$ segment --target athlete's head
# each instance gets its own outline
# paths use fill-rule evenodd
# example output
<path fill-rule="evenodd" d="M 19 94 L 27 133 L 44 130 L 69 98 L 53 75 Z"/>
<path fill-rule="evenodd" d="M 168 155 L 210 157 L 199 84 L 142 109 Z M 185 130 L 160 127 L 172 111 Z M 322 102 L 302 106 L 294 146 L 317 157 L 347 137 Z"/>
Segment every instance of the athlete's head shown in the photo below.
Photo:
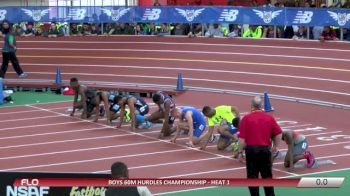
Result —
<path fill-rule="evenodd" d="M 160 103 L 161 105 L 164 101 L 160 93 L 155 93 L 152 97 L 153 102 L 159 105 Z"/>
<path fill-rule="evenodd" d="M 114 99 L 114 104 L 120 105 L 124 104 L 122 103 L 123 99 L 123 96 L 119 95 L 117 96 L 115 96 Z"/>
<path fill-rule="evenodd" d="M 181 119 L 182 112 L 181 108 L 174 108 L 171 112 L 171 116 L 176 118 Z"/>
<path fill-rule="evenodd" d="M 251 105 L 251 109 L 254 110 L 260 110 L 262 108 L 263 100 L 261 96 L 255 96 L 252 100 Z"/>
<path fill-rule="evenodd" d="M 129 174 L 127 166 L 122 162 L 115 162 L 111 167 L 111 174 L 113 178 L 128 178 L 129 176 Z"/>
<path fill-rule="evenodd" d="M 211 117 L 215 115 L 215 110 L 213 109 L 209 106 L 204 106 L 202 110 L 202 112 L 205 116 L 210 118 Z"/>
<path fill-rule="evenodd" d="M 74 77 L 70 79 L 70 88 L 71 86 L 74 90 L 78 90 L 79 84 L 78 79 Z"/>

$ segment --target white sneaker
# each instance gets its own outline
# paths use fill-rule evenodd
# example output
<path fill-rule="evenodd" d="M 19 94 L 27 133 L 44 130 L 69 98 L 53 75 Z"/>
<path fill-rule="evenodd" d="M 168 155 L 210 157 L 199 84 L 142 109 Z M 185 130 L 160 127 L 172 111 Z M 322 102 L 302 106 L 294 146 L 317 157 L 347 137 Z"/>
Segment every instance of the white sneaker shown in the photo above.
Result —
<path fill-rule="evenodd" d="M 29 75 L 25 72 L 24 72 L 18 77 L 23 78 L 24 78 L 28 76 Z"/>

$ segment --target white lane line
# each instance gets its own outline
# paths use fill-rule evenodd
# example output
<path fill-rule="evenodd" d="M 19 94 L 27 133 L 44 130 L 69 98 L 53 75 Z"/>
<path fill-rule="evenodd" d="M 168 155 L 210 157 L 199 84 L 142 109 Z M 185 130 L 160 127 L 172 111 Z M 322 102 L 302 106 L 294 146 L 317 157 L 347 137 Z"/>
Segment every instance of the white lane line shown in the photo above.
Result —
<path fill-rule="evenodd" d="M 39 127 L 52 126 L 60 125 L 75 124 L 82 123 L 81 121 L 77 121 L 75 122 L 69 122 L 59 123 L 43 124 L 37 125 L 23 126 L 15 127 L 5 128 L 1 128 L 0 132 L 1 134 L 1 131 L 10 130 L 22 129 L 35 128 Z"/>
<path fill-rule="evenodd" d="M 27 113 L 38 112 L 43 112 L 40 110 L 32 110 L 22 111 L 22 108 L 21 108 L 17 106 L 13 106 L 16 107 L 20 108 L 18 109 L 21 111 L 10 112 L 6 112 L 0 113 L 0 115 L 4 115 L 15 114 Z M 0 110 L 1 112 L 1 107 Z"/>
<path fill-rule="evenodd" d="M 56 141 L 46 142 L 33 143 L 27 144 L 16 145 L 0 147 L 0 149 L 4 149 L 17 148 L 24 147 L 26 148 L 30 146 L 35 146 L 51 144 L 65 143 L 72 142 L 82 141 L 93 140 L 105 139 L 109 138 L 113 138 L 129 136 L 135 135 L 130 133 L 128 134 L 113 135 L 109 136 L 101 136 L 97 137 L 81 138 L 77 139 L 63 140 Z"/>
<path fill-rule="evenodd" d="M 93 48 L 21 48 L 21 50 L 27 50 L 34 51 L 32 50 L 49 51 L 47 50 L 56 51 L 92 51 L 96 53 L 96 51 L 110 51 L 131 52 L 140 52 L 145 53 L 143 52 L 158 53 L 175 53 L 196 54 L 200 54 L 221 55 L 229 55 L 250 56 L 272 57 L 284 58 L 301 59 L 327 60 L 330 61 L 339 61 L 350 62 L 350 59 L 337 58 L 333 58 L 317 56 L 301 56 L 297 55 L 277 54 L 257 53 L 253 53 L 231 52 L 227 52 L 219 51 L 221 52 L 207 51 L 185 50 L 171 50 L 163 49 L 159 50 L 153 49 L 119 49 L 115 48 L 111 49 L 105 49 L 101 48 L 97 49 Z"/>
<path fill-rule="evenodd" d="M 195 159 L 183 161 L 169 162 L 157 164 L 146 165 L 131 167 L 129 167 L 129 170 L 137 169 L 141 169 L 155 167 L 163 166 L 174 165 L 188 163 L 192 163 L 206 161 L 210 160 L 225 159 L 221 157 L 210 157 L 212 158 Z M 111 171 L 109 170 L 103 170 L 101 171 L 96 171 L 92 173 L 106 173 Z"/>
<path fill-rule="evenodd" d="M 222 44 L 218 43 L 212 44 L 213 43 L 193 42 L 147 42 L 143 41 L 137 42 L 133 41 L 110 41 L 106 42 L 102 41 L 83 41 L 85 42 L 77 41 L 19 41 L 17 42 L 30 43 L 50 43 L 57 44 L 66 43 L 70 44 L 74 43 L 79 44 L 128 44 L 133 44 L 140 45 L 138 44 L 163 45 L 179 45 L 200 46 L 212 46 L 216 47 L 220 46 L 225 47 L 238 47 L 259 48 L 263 48 L 282 49 L 286 49 L 307 50 L 329 51 L 338 52 L 350 52 L 350 50 L 339 49 L 331 48 L 326 48 L 304 47 L 298 47 L 286 46 L 274 45 L 270 45 L 248 44 L 250 45 L 244 44 Z M 280 40 L 287 43 L 283 43 L 287 45 L 290 40 Z M 345 42 L 344 42 L 340 42 L 344 44 L 349 44 Z"/>
<path fill-rule="evenodd" d="M 8 122 L 12 122 L 16 121 L 14 122 L 29 120 L 33 120 L 42 119 L 49 118 L 62 117 L 62 115 L 52 115 L 54 116 L 49 116 L 35 117 L 29 118 L 13 119 L 5 120 L 1 120 L 0 123 Z"/>
<path fill-rule="evenodd" d="M 257 86 L 270 87 L 286 89 L 298 90 L 314 92 L 325 93 L 330 94 L 341 95 L 350 96 L 350 93 L 346 93 L 342 92 L 326 90 L 310 88 L 291 86 L 282 85 L 268 84 L 261 83 L 247 82 L 236 81 L 230 80 L 231 81 L 225 80 L 204 79 L 200 78 L 188 78 L 184 77 L 183 80 L 188 81 L 197 81 L 213 83 L 237 84 L 253 86 Z M 98 76 L 113 77 L 117 77 L 138 78 L 146 78 L 153 79 L 155 78 L 171 80 L 177 80 L 177 77 L 154 76 L 152 75 L 134 75 L 108 74 L 86 73 L 75 73 L 65 72 L 65 75 L 73 75 L 78 76 L 76 75 L 85 76 Z M 35 74 L 44 75 L 49 74 L 54 75 L 57 73 L 53 72 L 27 72 L 30 74 Z"/>
<path fill-rule="evenodd" d="M 311 77 L 301 76 L 290 75 L 278 74 L 265 73 L 257 72 L 234 71 L 228 70 L 206 69 L 187 68 L 183 67 L 170 67 L 148 66 L 139 66 L 117 65 L 94 65 L 88 64 L 90 65 L 80 64 L 41 64 L 25 63 L 21 63 L 24 65 L 45 66 L 45 67 L 49 66 L 58 67 L 56 66 L 67 67 L 97 67 L 102 68 L 100 67 L 109 68 L 118 68 L 139 69 L 148 69 L 153 70 L 157 69 L 162 70 L 173 70 L 190 71 L 201 72 L 220 73 L 241 74 L 251 75 L 266 76 L 278 77 L 287 78 L 301 79 L 310 80 L 325 81 L 329 82 L 344 83 L 350 84 L 350 81 L 346 80 L 341 80 L 322 78 Z"/>
<path fill-rule="evenodd" d="M 198 175 L 213 173 L 216 173 L 226 171 L 232 171 L 242 169 L 246 169 L 245 165 L 244 167 L 229 168 L 227 169 L 214 170 L 201 172 L 190 173 L 184 174 L 175 175 L 163 177 L 160 178 L 171 178 L 182 177 Z M 317 159 L 322 159 L 340 157 L 350 156 L 350 154 L 341 154 L 339 155 L 325 156 L 321 157 L 317 157 Z M 284 162 L 277 162 L 272 165 L 279 165 L 284 164 Z M 297 176 L 299 175 L 295 173 L 294 172 L 292 176 L 289 177 Z M 278 171 L 286 173 L 288 174 L 289 172 L 281 170 Z"/>
<path fill-rule="evenodd" d="M 23 158 L 33 157 L 44 156 L 61 154 L 68 153 L 80 152 L 87 151 L 92 151 L 97 150 L 115 148 L 132 146 L 139 145 L 153 144 L 161 141 L 150 141 L 148 142 L 143 142 L 127 144 L 123 144 L 106 146 L 99 147 L 85 148 L 80 149 L 68 150 L 52 152 L 44 153 L 32 154 L 15 156 L 5 157 L 0 157 L 0 160 L 14 159 Z"/>
<path fill-rule="evenodd" d="M 162 151 L 147 153 L 134 154 L 130 155 L 120 156 L 109 157 L 92 159 L 75 161 L 65 162 L 58 163 L 46 164 L 32 166 L 28 166 L 13 168 L 4 169 L 0 169 L 0 171 L 11 171 L 27 169 L 39 168 L 46 167 L 57 166 L 73 164 L 80 164 L 84 163 L 91 162 L 106 160 L 112 160 L 126 158 L 134 157 L 138 157 L 145 156 L 162 154 L 166 153 L 179 152 L 184 151 L 188 151 L 191 149 L 186 149 L 180 149 L 172 150 Z"/>
<path fill-rule="evenodd" d="M 75 133 L 88 131 L 104 129 L 107 129 L 103 127 L 100 127 L 96 128 L 80 129 L 75 130 L 63 131 L 49 132 L 33 134 L 22 135 L 18 135 L 5 137 L 0 137 L 0 140 L 13 139 L 23 138 L 28 137 L 35 137 L 40 136 L 53 135 L 60 134 Z"/>

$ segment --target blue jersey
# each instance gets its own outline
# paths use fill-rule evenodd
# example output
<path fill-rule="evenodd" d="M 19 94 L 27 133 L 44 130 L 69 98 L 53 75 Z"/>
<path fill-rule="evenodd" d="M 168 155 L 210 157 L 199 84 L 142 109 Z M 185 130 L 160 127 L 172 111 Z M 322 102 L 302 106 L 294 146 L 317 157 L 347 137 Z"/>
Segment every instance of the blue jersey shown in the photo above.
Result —
<path fill-rule="evenodd" d="M 202 113 L 195 108 L 193 107 L 187 106 L 183 106 L 185 107 L 180 107 L 180 108 L 182 111 L 182 119 L 185 120 L 186 120 L 185 116 L 188 111 L 191 111 L 192 112 L 192 116 L 193 124 L 204 124 L 204 125 L 206 124 L 205 119 Z"/>

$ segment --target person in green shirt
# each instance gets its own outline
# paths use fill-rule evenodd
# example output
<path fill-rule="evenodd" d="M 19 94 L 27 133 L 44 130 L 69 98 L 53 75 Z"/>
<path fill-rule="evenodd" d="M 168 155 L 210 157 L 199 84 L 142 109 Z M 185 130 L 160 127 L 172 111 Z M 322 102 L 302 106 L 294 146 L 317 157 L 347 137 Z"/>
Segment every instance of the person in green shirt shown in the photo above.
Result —
<path fill-rule="evenodd" d="M 243 37 L 244 38 L 248 37 L 255 38 L 261 38 L 263 33 L 262 26 L 251 25 L 248 30 L 244 32 Z"/>
<path fill-rule="evenodd" d="M 238 139 L 237 137 L 239 118 L 240 115 L 238 109 L 233 106 L 221 105 L 214 108 L 212 108 L 209 106 L 204 106 L 202 112 L 208 119 L 208 122 L 209 130 L 207 134 L 207 138 L 203 144 L 201 148 L 203 150 L 205 149 L 209 141 L 209 139 L 212 135 L 214 130 L 214 126 L 219 124 L 218 132 L 220 135 L 217 146 L 218 150 L 223 150 L 227 148 L 230 144 Z"/>
<path fill-rule="evenodd" d="M 19 62 L 16 56 L 16 52 L 17 50 L 15 37 L 13 33 L 13 30 L 8 21 L 3 21 L 2 25 L 3 29 L 2 29 L 4 36 L 4 45 L 2 51 L 3 60 L 0 72 L 0 77 L 4 79 L 6 72 L 8 68 L 9 60 L 12 64 L 14 69 L 19 76 L 20 77 L 27 77 L 27 73 L 23 72 L 19 64 Z"/>

